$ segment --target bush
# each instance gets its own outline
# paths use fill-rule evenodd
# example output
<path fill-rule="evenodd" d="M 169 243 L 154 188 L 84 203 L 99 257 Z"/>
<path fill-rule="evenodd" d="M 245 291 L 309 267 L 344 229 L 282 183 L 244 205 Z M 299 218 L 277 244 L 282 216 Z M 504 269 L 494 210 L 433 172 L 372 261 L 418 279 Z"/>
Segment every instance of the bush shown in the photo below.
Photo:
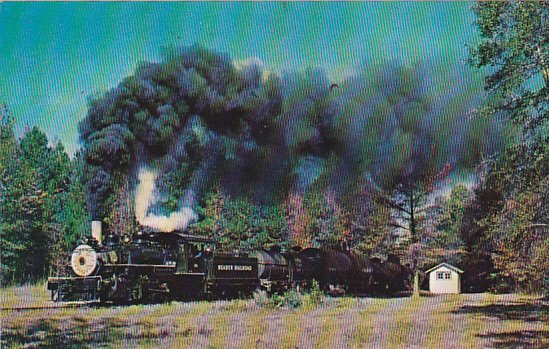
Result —
<path fill-rule="evenodd" d="M 302 306 L 304 302 L 303 301 L 304 295 L 295 289 L 292 289 L 285 292 L 282 298 L 281 303 L 282 306 L 285 307 L 292 309 L 296 309 L 301 307 Z"/>
<path fill-rule="evenodd" d="M 314 279 L 310 289 L 302 292 L 295 289 L 291 289 L 283 293 L 276 293 L 270 296 L 264 291 L 255 292 L 253 297 L 256 304 L 260 307 L 271 308 L 271 309 L 283 307 L 285 308 L 294 309 L 302 308 L 309 309 L 316 307 L 324 302 L 324 295 L 317 280 Z"/>
<path fill-rule="evenodd" d="M 253 299 L 256 305 L 260 307 L 270 307 L 272 306 L 272 302 L 266 291 L 262 290 L 260 291 L 255 291 L 253 295 Z"/>
<path fill-rule="evenodd" d="M 321 289 L 318 281 L 314 280 L 313 281 L 310 289 L 302 295 L 302 304 L 304 308 L 314 308 L 323 303 L 325 298 L 324 294 Z"/>

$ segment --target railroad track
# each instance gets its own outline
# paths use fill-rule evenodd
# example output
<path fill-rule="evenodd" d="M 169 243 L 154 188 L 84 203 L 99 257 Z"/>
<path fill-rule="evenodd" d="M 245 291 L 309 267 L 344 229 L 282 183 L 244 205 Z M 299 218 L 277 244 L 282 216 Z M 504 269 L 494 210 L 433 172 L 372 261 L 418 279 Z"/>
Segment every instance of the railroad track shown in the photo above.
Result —
<path fill-rule="evenodd" d="M 34 306 L 24 306 L 4 307 L 0 307 L 0 311 L 14 311 L 35 310 L 54 309 L 77 308 L 88 306 L 98 306 L 100 303 L 96 301 L 76 301 L 72 302 L 57 303 L 51 302 L 51 304 L 42 305 Z"/>

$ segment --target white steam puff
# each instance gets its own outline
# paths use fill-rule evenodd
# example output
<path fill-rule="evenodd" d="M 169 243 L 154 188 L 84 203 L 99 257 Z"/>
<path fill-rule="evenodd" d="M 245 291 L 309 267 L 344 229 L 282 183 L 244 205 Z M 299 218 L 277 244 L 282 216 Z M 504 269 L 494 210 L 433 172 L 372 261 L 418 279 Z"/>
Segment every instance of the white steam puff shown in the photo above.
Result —
<path fill-rule="evenodd" d="M 141 168 L 138 176 L 139 182 L 136 190 L 135 199 L 135 207 L 136 219 L 141 225 L 149 227 L 162 232 L 170 232 L 176 230 L 184 230 L 190 224 L 197 220 L 197 216 L 193 210 L 189 207 L 183 207 L 178 211 L 170 213 L 168 216 L 161 216 L 153 214 L 147 214 L 148 208 L 157 201 L 155 193 L 155 183 L 157 176 L 157 172 L 147 168 Z"/>

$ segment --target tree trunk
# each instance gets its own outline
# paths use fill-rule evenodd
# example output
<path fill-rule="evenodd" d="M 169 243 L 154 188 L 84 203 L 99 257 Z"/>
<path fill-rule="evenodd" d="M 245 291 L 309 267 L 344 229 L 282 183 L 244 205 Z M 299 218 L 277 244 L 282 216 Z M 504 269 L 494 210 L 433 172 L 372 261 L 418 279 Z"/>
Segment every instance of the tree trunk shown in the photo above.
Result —
<path fill-rule="evenodd" d="M 420 293 L 419 292 L 419 272 L 416 267 L 416 269 L 414 269 L 413 284 L 413 292 L 412 296 L 417 297 L 419 297 Z"/>

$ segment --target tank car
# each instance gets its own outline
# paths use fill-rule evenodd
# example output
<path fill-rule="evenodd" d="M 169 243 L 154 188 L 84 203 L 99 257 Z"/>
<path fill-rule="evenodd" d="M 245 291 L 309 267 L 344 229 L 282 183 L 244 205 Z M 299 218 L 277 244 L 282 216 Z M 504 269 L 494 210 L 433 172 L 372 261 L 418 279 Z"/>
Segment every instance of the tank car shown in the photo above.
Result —
<path fill-rule="evenodd" d="M 389 255 L 387 261 L 381 265 L 383 267 L 378 271 L 378 275 L 376 277 L 378 285 L 377 291 L 381 292 L 385 292 L 394 293 L 399 291 L 403 291 L 407 289 L 406 285 L 410 272 L 410 271 L 401 264 L 399 258 L 393 255 Z"/>
<path fill-rule="evenodd" d="M 268 250 L 258 250 L 250 252 L 257 259 L 258 275 L 261 288 L 269 292 L 279 292 L 290 287 L 293 276 L 292 273 L 292 259 L 289 254 L 283 254 L 279 248 L 275 248 Z"/>
<path fill-rule="evenodd" d="M 375 293 L 380 288 L 379 286 L 381 271 L 383 268 L 380 261 L 361 254 L 353 253 L 355 254 L 350 254 L 353 262 L 353 274 L 349 281 L 349 287 L 352 292 L 361 294 L 366 293 Z"/>
<path fill-rule="evenodd" d="M 306 280 L 317 280 L 321 288 L 327 292 L 333 294 L 340 294 L 345 293 L 348 287 L 354 271 L 353 261 L 351 255 L 347 252 L 329 249 L 307 248 L 298 252 L 297 257 L 303 262 L 303 270 L 302 277 Z"/>

